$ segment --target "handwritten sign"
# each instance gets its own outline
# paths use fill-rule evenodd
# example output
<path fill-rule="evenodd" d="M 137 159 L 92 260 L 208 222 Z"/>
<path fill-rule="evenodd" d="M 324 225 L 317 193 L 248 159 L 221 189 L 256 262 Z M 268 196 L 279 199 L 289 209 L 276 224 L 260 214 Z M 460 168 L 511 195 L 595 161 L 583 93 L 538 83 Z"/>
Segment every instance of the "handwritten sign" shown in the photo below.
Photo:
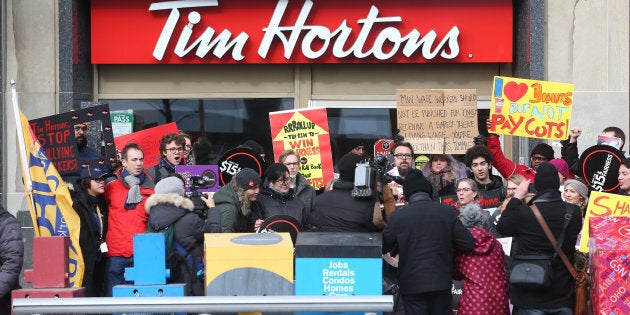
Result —
<path fill-rule="evenodd" d="M 108 104 L 45 117 L 28 121 L 30 126 L 47 155 L 62 176 L 67 175 L 79 175 L 82 164 L 105 165 L 116 158 L 113 143 L 113 137 Z M 78 142 L 74 130 L 74 125 L 85 124 L 85 133 L 84 137 L 85 149 L 93 153 L 80 156 L 77 146 Z"/>
<path fill-rule="evenodd" d="M 494 133 L 553 140 L 562 140 L 567 139 L 573 102 L 574 85 L 573 84 L 495 76 L 493 84 L 493 95 L 491 99 L 490 115 L 492 123 L 490 132 Z"/>
<path fill-rule="evenodd" d="M 630 196 L 625 196 L 594 191 L 592 191 L 590 195 L 585 218 L 582 230 L 582 233 L 579 250 L 582 252 L 588 252 L 589 228 L 590 218 L 597 217 L 630 217 Z"/>
<path fill-rule="evenodd" d="M 173 122 L 167 124 L 139 131 L 114 138 L 117 151 L 122 151 L 126 144 L 131 143 L 136 143 L 142 148 L 144 155 L 144 169 L 158 164 L 158 160 L 161 156 L 160 145 L 161 138 L 165 135 L 171 133 L 178 133 L 177 123 Z"/>
<path fill-rule="evenodd" d="M 318 189 L 325 186 L 328 181 L 334 178 L 332 158 L 327 117 L 327 113 L 325 108 L 318 108 L 314 109 L 296 110 L 273 112 L 269 114 L 274 154 L 276 161 L 283 150 L 294 149 L 300 156 L 300 172 L 314 188 Z"/>
<path fill-rule="evenodd" d="M 435 154 L 445 153 L 450 154 L 464 154 L 467 149 L 474 144 L 472 138 L 478 134 L 477 123 L 477 100 L 476 89 L 432 89 L 428 90 L 398 89 L 396 93 L 398 127 L 402 136 L 413 145 L 414 151 L 418 153 Z"/>

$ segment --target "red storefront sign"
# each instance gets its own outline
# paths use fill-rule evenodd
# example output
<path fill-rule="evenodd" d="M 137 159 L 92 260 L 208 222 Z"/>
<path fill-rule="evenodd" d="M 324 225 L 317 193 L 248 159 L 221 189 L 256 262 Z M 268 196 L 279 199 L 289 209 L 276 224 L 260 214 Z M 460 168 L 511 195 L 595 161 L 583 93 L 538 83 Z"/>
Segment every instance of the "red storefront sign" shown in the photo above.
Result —
<path fill-rule="evenodd" d="M 286 63 L 469 63 L 512 62 L 512 0 L 454 0 L 432 1 L 402 0 L 317 0 L 182 0 L 178 1 L 124 0 L 91 0 L 92 64 L 253 64 Z"/>

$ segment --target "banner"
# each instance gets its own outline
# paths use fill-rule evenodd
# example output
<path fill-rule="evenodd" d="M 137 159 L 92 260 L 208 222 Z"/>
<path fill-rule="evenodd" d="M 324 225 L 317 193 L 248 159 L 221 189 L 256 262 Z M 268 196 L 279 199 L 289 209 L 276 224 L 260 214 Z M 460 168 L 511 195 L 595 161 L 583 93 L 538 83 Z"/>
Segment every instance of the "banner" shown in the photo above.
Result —
<path fill-rule="evenodd" d="M 432 89 L 426 90 L 396 89 L 397 121 L 401 136 L 405 137 L 405 141 L 411 142 L 416 154 L 464 154 L 468 148 L 474 145 L 473 138 L 478 134 L 477 119 L 477 100 L 476 89 Z"/>
<path fill-rule="evenodd" d="M 564 140 L 568 138 L 568 131 L 572 109 L 574 84 L 573 84 L 495 76 L 493 84 L 493 91 L 491 101 L 490 116 L 492 125 L 489 131 L 493 133 L 553 140 Z"/>
<path fill-rule="evenodd" d="M 586 253 L 589 252 L 588 244 L 589 240 L 589 232 L 590 218 L 597 217 L 630 217 L 630 196 L 626 196 L 593 191 L 591 191 L 582 230 L 579 250 Z"/>
<path fill-rule="evenodd" d="M 334 174 L 326 108 L 282 111 L 269 113 L 274 156 L 277 161 L 279 156 L 285 149 L 292 149 L 298 153 L 300 157 L 300 172 L 315 189 L 318 189 L 325 186 L 328 181 L 334 178 Z"/>
<path fill-rule="evenodd" d="M 136 143 L 142 148 L 144 155 L 144 167 L 145 169 L 158 164 L 158 160 L 161 156 L 160 145 L 161 138 L 165 135 L 171 133 L 178 133 L 177 123 L 173 122 L 167 124 L 139 131 L 114 138 L 114 142 L 117 150 L 120 153 L 127 143 Z"/>
<path fill-rule="evenodd" d="M 84 267 L 81 249 L 79 244 L 80 224 L 80 218 L 73 208 L 70 193 L 65 183 L 39 143 L 30 127 L 29 122 L 20 110 L 19 114 L 21 123 L 17 123 L 21 128 L 25 151 L 21 154 L 26 154 L 25 165 L 23 164 L 23 173 L 25 179 L 30 177 L 32 184 L 32 189 L 28 189 L 31 183 L 27 183 L 26 196 L 33 222 L 34 232 L 35 237 L 46 236 L 66 236 L 70 237 L 69 250 L 69 285 L 76 288 L 82 286 Z"/>

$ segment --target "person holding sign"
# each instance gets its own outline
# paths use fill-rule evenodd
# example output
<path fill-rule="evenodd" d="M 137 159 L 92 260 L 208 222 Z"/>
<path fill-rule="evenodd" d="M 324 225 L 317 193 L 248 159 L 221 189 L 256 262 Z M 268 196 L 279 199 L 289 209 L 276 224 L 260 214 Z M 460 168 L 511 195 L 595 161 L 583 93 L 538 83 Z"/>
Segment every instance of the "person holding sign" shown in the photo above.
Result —
<path fill-rule="evenodd" d="M 160 148 L 161 156 L 158 161 L 158 164 L 148 169 L 147 171 L 156 185 L 162 178 L 166 178 L 175 173 L 175 166 L 185 163 L 183 156 L 183 154 L 186 144 L 184 136 L 175 133 L 171 133 L 163 136 L 160 142 Z"/>
<path fill-rule="evenodd" d="M 579 166 L 579 157 L 577 141 L 582 132 L 582 129 L 578 127 L 573 127 L 569 132 L 569 138 L 565 140 L 561 141 L 562 148 L 561 149 L 561 157 L 569 164 L 569 170 L 574 174 L 582 176 L 581 170 Z M 622 155 L 625 155 L 623 148 L 625 144 L 626 135 L 620 128 L 612 126 L 604 129 L 600 135 L 600 136 L 617 138 L 620 140 L 618 149 L 622 151 Z"/>
<path fill-rule="evenodd" d="M 221 224 L 223 233 L 241 233 L 252 232 L 253 225 L 248 229 L 249 218 L 252 211 L 252 206 L 256 204 L 255 202 L 258 197 L 260 189 L 261 179 L 257 172 L 249 168 L 243 168 L 235 175 L 227 185 L 221 187 L 213 196 L 214 201 L 221 214 Z"/>
<path fill-rule="evenodd" d="M 280 154 L 279 158 L 279 162 L 283 164 L 288 168 L 290 180 L 289 185 L 293 189 L 296 196 L 302 200 L 305 206 L 305 209 L 308 214 L 312 213 L 314 206 L 314 202 L 316 195 L 316 191 L 299 171 L 300 169 L 300 155 L 292 149 L 287 149 Z"/>
<path fill-rule="evenodd" d="M 480 195 L 484 197 L 484 199 L 488 201 L 488 205 L 482 205 L 483 208 L 492 207 L 497 207 L 505 198 L 505 193 L 503 185 L 503 181 L 501 177 L 492 174 L 492 165 L 493 161 L 492 154 L 486 146 L 482 145 L 475 145 L 466 150 L 464 161 L 471 174 L 470 178 L 474 179 L 480 191 Z"/>

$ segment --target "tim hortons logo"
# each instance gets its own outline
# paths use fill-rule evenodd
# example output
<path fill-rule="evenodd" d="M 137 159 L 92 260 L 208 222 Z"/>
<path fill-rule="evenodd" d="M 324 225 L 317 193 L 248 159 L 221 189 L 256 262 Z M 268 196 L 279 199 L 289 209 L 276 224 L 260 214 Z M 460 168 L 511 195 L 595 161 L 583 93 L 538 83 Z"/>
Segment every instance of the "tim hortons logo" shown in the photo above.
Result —
<path fill-rule="evenodd" d="M 397 27 L 402 21 L 401 16 L 379 16 L 378 6 L 372 5 L 366 17 L 356 21 L 361 27 L 357 30 L 349 27 L 347 19 L 342 20 L 336 29 L 331 29 L 326 26 L 306 24 L 314 4 L 312 0 L 305 0 L 298 16 L 293 23 L 282 23 L 289 0 L 279 0 L 267 26 L 262 29 L 264 34 L 257 51 L 258 55 L 265 59 L 274 43 L 281 46 L 287 60 L 291 59 L 298 47 L 298 53 L 309 59 L 315 59 L 329 53 L 338 58 L 352 57 L 361 59 L 371 57 L 381 60 L 387 60 L 400 53 L 408 58 L 418 52 L 428 61 L 438 56 L 445 59 L 452 59 L 458 57 L 460 51 L 458 38 L 460 32 L 458 26 L 453 25 L 443 38 L 439 39 L 433 28 L 424 34 L 415 29 L 403 35 Z M 179 58 L 184 57 L 193 51 L 197 57 L 202 58 L 210 54 L 218 58 L 230 53 L 233 60 L 240 61 L 244 59 L 243 50 L 250 37 L 246 32 L 240 32 L 237 36 L 227 29 L 218 32 L 211 27 L 207 27 L 197 39 L 191 38 L 195 27 L 202 19 L 202 15 L 196 11 L 191 11 L 187 17 L 187 23 L 182 29 L 173 51 Z M 186 9 L 218 6 L 218 0 L 183 0 L 151 3 L 149 11 L 171 10 L 154 48 L 153 55 L 157 60 L 162 60 L 180 19 L 180 9 Z M 379 30 L 373 30 L 377 25 Z"/>

